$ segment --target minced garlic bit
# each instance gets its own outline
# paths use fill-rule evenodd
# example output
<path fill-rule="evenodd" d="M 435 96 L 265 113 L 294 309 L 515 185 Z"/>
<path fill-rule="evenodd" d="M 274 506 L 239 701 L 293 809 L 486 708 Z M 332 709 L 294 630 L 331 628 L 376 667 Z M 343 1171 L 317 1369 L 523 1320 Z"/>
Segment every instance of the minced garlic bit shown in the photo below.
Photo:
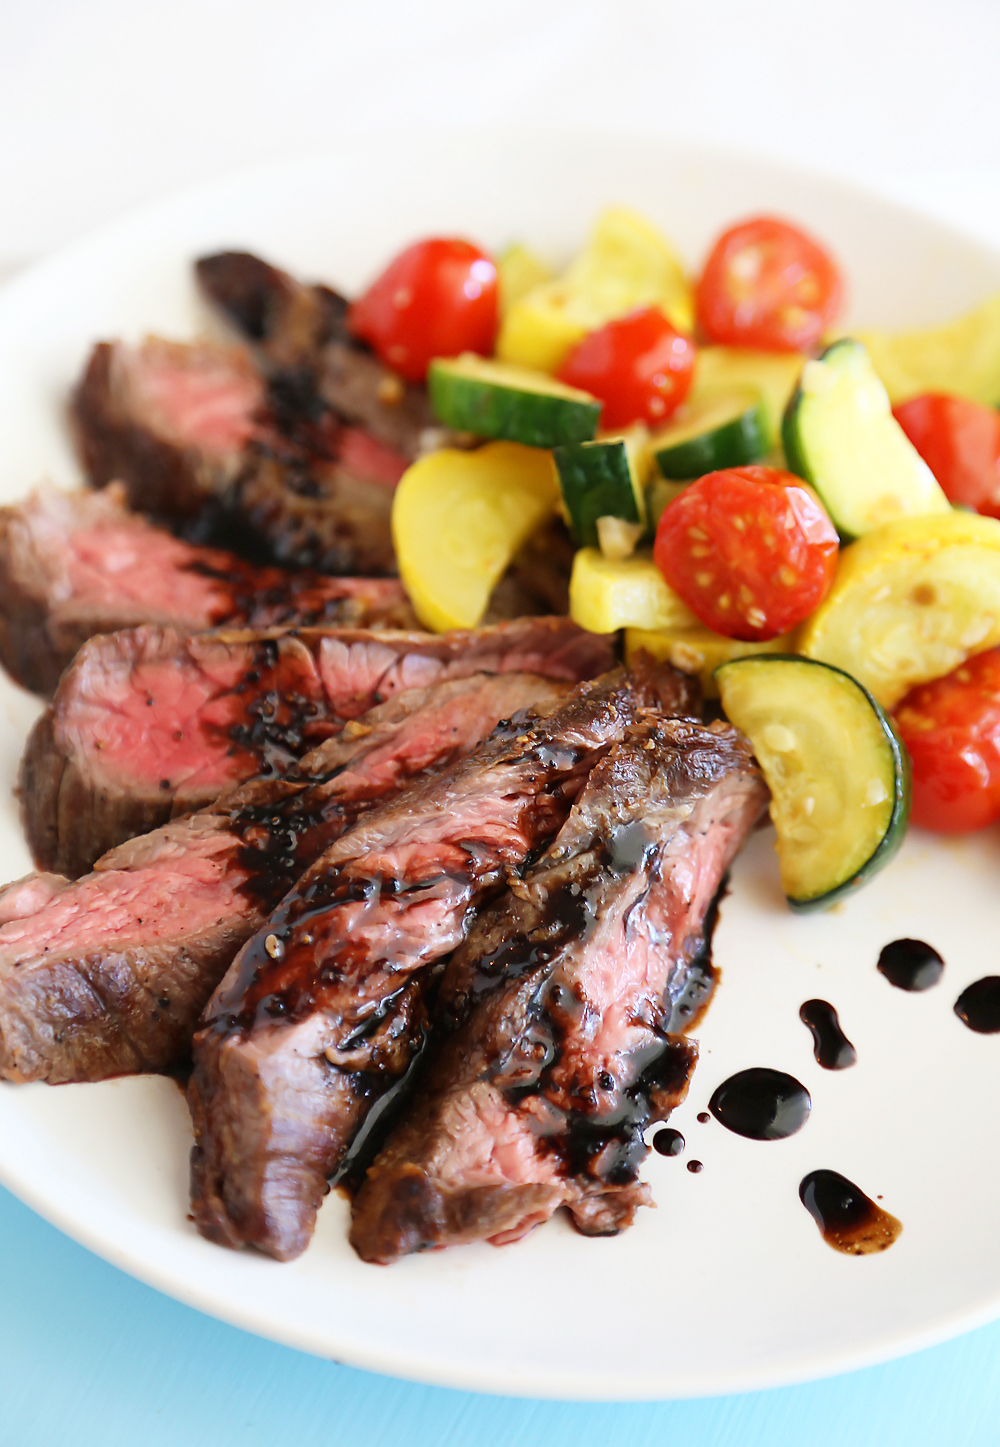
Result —
<path fill-rule="evenodd" d="M 267 953 L 272 959 L 281 959 L 284 955 L 284 944 L 275 934 L 271 933 L 265 937 L 264 945 Z"/>
<path fill-rule="evenodd" d="M 597 518 L 596 527 L 600 551 L 606 557 L 613 560 L 619 560 L 631 556 L 642 533 L 642 526 L 639 522 L 633 523 L 612 515 L 608 515 Z"/>

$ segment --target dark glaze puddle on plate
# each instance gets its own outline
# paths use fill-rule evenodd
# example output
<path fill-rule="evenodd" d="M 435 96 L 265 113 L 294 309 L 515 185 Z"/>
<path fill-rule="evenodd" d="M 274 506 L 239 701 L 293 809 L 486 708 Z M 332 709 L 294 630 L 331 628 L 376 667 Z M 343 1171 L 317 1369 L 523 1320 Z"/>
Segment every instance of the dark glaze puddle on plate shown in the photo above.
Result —
<path fill-rule="evenodd" d="M 820 1169 L 805 1175 L 799 1186 L 799 1198 L 813 1217 L 825 1241 L 834 1249 L 845 1254 L 862 1255 L 882 1252 L 893 1244 L 903 1229 L 901 1221 L 879 1206 L 851 1181 L 835 1171 Z"/>

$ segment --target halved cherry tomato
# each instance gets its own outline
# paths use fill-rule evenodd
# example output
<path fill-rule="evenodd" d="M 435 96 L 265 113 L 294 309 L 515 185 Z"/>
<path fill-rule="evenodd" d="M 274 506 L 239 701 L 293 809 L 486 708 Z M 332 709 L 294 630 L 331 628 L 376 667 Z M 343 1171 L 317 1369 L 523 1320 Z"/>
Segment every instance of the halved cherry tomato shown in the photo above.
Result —
<path fill-rule="evenodd" d="M 479 248 L 461 239 L 432 238 L 412 245 L 397 256 L 348 311 L 348 327 L 354 335 L 369 343 L 387 365 L 410 381 L 423 381 L 431 358 L 438 356 L 455 356 L 466 350 L 488 355 L 492 352 L 498 322 L 496 269 L 493 260 Z"/>
<path fill-rule="evenodd" d="M 967 660 L 950 674 L 912 689 L 895 709 L 895 722 L 912 760 L 912 823 L 931 830 L 950 833 L 971 832 L 1000 820 L 1000 649 L 994 649 Z"/>
<path fill-rule="evenodd" d="M 1000 517 L 1000 412 L 963 397 L 930 393 L 918 396 L 894 407 L 893 413 L 903 430 L 928 465 L 950 501 L 968 506 L 985 515 Z"/>
<path fill-rule="evenodd" d="M 692 341 L 678 332 L 656 306 L 635 311 L 588 334 L 571 351 L 556 374 L 561 381 L 591 393 L 604 403 L 600 421 L 603 429 L 621 428 L 638 421 L 656 424 L 668 418 L 683 401 L 691 385 L 696 349 Z"/>
<path fill-rule="evenodd" d="M 840 310 L 843 298 L 843 283 L 836 262 L 821 245 L 790 224 L 771 217 L 752 218 L 727 230 L 714 244 L 696 289 L 697 319 L 706 337 L 715 343 L 777 351 L 813 349 Z"/>
<path fill-rule="evenodd" d="M 836 530 L 813 489 L 792 474 L 768 466 L 750 465 L 707 474 L 684 489 L 662 513 L 654 544 L 654 560 L 668 582 L 702 623 L 717 632 L 735 639 L 763 641 L 781 635 L 813 612 L 829 591 L 835 572 L 839 539 Z"/>

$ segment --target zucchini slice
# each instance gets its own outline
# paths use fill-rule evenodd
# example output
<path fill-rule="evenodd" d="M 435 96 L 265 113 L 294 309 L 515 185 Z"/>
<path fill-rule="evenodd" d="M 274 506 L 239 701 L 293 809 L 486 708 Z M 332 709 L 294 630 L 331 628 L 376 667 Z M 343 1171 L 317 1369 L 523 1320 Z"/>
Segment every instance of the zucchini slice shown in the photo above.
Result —
<path fill-rule="evenodd" d="M 815 487 L 839 532 L 846 538 L 859 537 L 898 517 L 951 512 L 949 502 L 931 472 L 892 415 L 888 395 L 878 377 L 862 344 L 848 338 L 835 342 L 818 359 L 807 361 L 783 421 L 783 443 L 789 467 Z"/>
<path fill-rule="evenodd" d="M 841 551 L 833 586 L 823 603 L 800 628 L 798 649 L 804 654 L 848 670 L 889 710 L 913 686 L 950 672 L 967 657 L 1000 644 L 1000 521 L 955 509 L 945 515 L 901 519 L 872 532 Z"/>
<path fill-rule="evenodd" d="M 764 457 L 768 450 L 766 413 L 760 397 L 746 388 L 714 397 L 708 396 L 686 408 L 684 420 L 654 436 L 650 444 L 660 473 L 667 480 L 694 479 L 712 471 L 753 463 Z"/>
<path fill-rule="evenodd" d="M 391 523 L 400 576 L 421 622 L 435 632 L 478 625 L 495 586 L 521 545 L 558 510 L 558 480 L 550 452 L 501 441 L 473 451 L 443 448 L 420 459 L 405 472 L 394 493 Z"/>
<path fill-rule="evenodd" d="M 661 477 L 654 477 L 647 485 L 645 490 L 646 512 L 650 532 L 655 535 L 662 514 L 666 507 L 681 494 L 693 479 L 681 482 L 677 481 L 668 481 Z"/>
<path fill-rule="evenodd" d="M 806 357 L 799 353 L 772 353 L 749 349 L 715 345 L 699 348 L 692 387 L 687 399 L 688 407 L 737 389 L 747 389 L 759 397 L 763 405 L 767 452 L 779 447 L 782 418 L 799 379 Z"/>
<path fill-rule="evenodd" d="M 595 548 L 580 548 L 575 555 L 570 583 L 570 616 L 582 627 L 591 632 L 608 633 L 624 627 L 656 629 L 696 625 L 697 621 L 680 598 L 666 582 L 649 553 L 637 553 L 627 558 L 613 559 L 605 556 Z"/>
<path fill-rule="evenodd" d="M 714 674 L 719 665 L 732 659 L 763 654 L 787 654 L 795 651 L 795 633 L 790 633 L 762 642 L 749 642 L 728 638 L 696 622 L 691 625 L 655 630 L 632 627 L 625 629 L 624 652 L 626 663 L 631 664 L 638 653 L 645 652 L 658 661 L 665 661 L 684 672 L 698 676 L 705 698 L 717 698 L 719 690 Z"/>
<path fill-rule="evenodd" d="M 553 454 L 559 475 L 563 498 L 573 534 L 580 545 L 587 547 L 598 546 L 597 520 L 602 517 L 615 517 L 644 527 L 646 518 L 644 479 L 645 436 L 610 438 L 556 447 Z"/>
<path fill-rule="evenodd" d="M 541 448 L 588 440 L 594 437 L 602 404 L 588 393 L 559 382 L 542 373 L 491 361 L 467 352 L 456 359 L 433 359 L 428 372 L 428 389 L 434 414 L 444 426 L 485 437 L 507 440 Z"/>
<path fill-rule="evenodd" d="M 716 674 L 724 711 L 731 722 L 749 737 L 772 795 L 771 816 L 777 832 L 777 849 L 783 887 L 791 907 L 800 912 L 826 907 L 872 878 L 895 855 L 905 835 L 910 805 L 910 774 L 906 750 L 880 707 L 858 681 L 838 668 L 790 655 L 744 657 L 720 665 Z"/>
<path fill-rule="evenodd" d="M 996 294 L 975 309 L 942 326 L 900 333 L 872 332 L 858 335 L 868 349 L 875 369 L 886 388 L 893 404 L 924 392 L 947 392 L 967 397 L 989 406 L 1000 406 L 1000 294 Z"/>

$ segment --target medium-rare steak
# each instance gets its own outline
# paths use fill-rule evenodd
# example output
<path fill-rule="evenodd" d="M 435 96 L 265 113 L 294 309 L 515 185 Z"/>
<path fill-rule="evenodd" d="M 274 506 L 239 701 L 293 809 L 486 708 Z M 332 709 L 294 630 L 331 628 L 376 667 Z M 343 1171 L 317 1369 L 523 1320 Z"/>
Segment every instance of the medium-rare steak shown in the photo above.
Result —
<path fill-rule="evenodd" d="M 237 950 L 314 859 L 375 801 L 390 796 L 423 771 L 445 767 L 486 737 L 502 717 L 567 692 L 569 684 L 522 673 L 478 675 L 400 691 L 305 759 L 298 777 L 252 781 L 207 810 L 172 823 L 116 849 L 99 861 L 94 872 L 75 882 L 50 874 L 30 876 L 0 891 L 0 1075 L 8 1079 L 58 1082 L 167 1068 L 185 1057 L 197 1017 Z"/>
<path fill-rule="evenodd" d="M 238 333 L 257 348 L 271 375 L 273 389 L 301 399 L 310 396 L 410 461 L 421 451 L 423 433 L 435 425 L 425 389 L 405 382 L 381 363 L 366 346 L 351 337 L 345 327 L 347 302 L 328 287 L 304 285 L 284 272 L 249 253 L 225 252 L 201 258 L 196 265 L 196 276 L 203 292 Z M 299 414 L 310 409 L 299 402 L 296 410 Z"/>
<path fill-rule="evenodd" d="M 705 918 L 733 855 L 766 806 L 766 791 L 745 740 L 731 726 L 645 718 L 596 767 L 561 833 L 543 858 L 481 917 L 446 969 L 439 1002 L 446 1029 L 417 1085 L 412 1106 L 373 1164 L 354 1202 L 351 1242 L 364 1260 L 386 1263 L 412 1251 L 484 1239 L 500 1244 L 517 1239 L 564 1205 L 583 1234 L 612 1234 L 631 1223 L 636 1207 L 651 1200 L 637 1169 L 647 1153 L 642 1131 L 682 1099 L 698 1052 L 682 1034 L 711 988 L 711 975 L 696 966 L 705 942 Z"/>
<path fill-rule="evenodd" d="M 585 632 L 567 619 L 535 618 L 442 635 L 389 631 L 310 629 L 281 634 L 233 631 L 193 636 L 151 625 L 90 639 L 64 674 L 52 703 L 30 735 L 19 782 L 24 827 L 38 867 L 73 876 L 90 868 L 108 849 L 183 812 L 207 806 L 225 790 L 256 775 L 278 773 L 359 715 L 399 690 L 472 673 L 530 672 L 574 682 L 597 674 L 611 662 L 611 641 Z"/>
<path fill-rule="evenodd" d="M 116 478 L 124 483 L 131 506 L 166 521 L 200 541 L 238 536 L 251 547 L 278 562 L 330 572 L 379 574 L 395 570 L 389 523 L 393 488 L 407 460 L 357 429 L 343 428 L 311 391 L 276 381 L 267 386 L 245 351 L 206 343 L 186 344 L 151 338 L 138 347 L 107 341 L 96 346 L 71 400 L 71 416 L 81 458 L 91 484 L 100 488 Z"/>
<path fill-rule="evenodd" d="M 126 509 L 122 485 L 115 483 L 100 491 L 67 493 L 42 487 L 22 502 L 0 509 L 0 660 L 20 684 L 50 695 L 64 669 L 88 637 L 150 622 L 171 624 L 194 632 L 222 625 L 261 628 L 294 624 L 408 628 L 417 624 L 401 584 L 390 578 L 340 578 L 254 566 L 228 552 L 185 543 Z"/>
<path fill-rule="evenodd" d="M 447 774 L 424 780 L 369 814 L 322 855 L 243 949 L 213 997 L 195 1039 L 195 1067 L 188 1090 L 197 1141 L 192 1156 L 193 1215 L 201 1233 L 225 1245 L 255 1245 L 282 1260 L 299 1255 L 311 1237 L 327 1177 L 337 1168 L 372 1105 L 407 1069 L 424 1035 L 429 968 L 459 944 L 477 903 L 558 830 L 594 764 L 648 703 L 690 708 L 690 688 L 681 675 L 655 668 L 638 677 L 619 671 L 579 687 L 569 699 L 514 720 Z"/>

